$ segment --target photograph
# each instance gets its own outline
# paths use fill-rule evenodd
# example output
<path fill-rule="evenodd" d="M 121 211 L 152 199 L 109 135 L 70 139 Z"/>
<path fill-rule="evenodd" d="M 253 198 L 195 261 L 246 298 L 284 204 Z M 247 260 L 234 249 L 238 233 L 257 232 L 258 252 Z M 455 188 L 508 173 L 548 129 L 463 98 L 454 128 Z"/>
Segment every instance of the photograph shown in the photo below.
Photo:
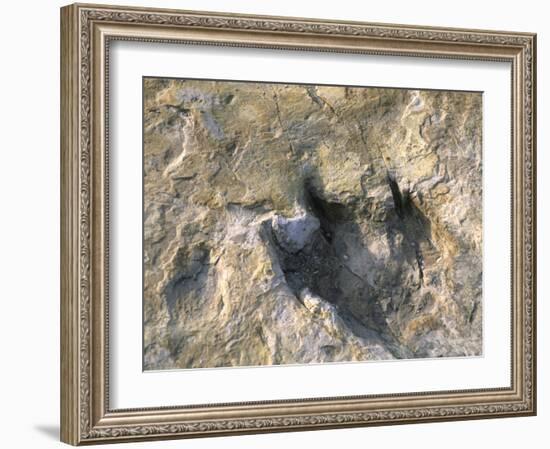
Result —
<path fill-rule="evenodd" d="M 397 359 L 482 356 L 482 99 L 482 92 L 447 91 L 366 87 L 143 77 L 143 284 L 144 370 L 150 370 L 369 361 Z"/>

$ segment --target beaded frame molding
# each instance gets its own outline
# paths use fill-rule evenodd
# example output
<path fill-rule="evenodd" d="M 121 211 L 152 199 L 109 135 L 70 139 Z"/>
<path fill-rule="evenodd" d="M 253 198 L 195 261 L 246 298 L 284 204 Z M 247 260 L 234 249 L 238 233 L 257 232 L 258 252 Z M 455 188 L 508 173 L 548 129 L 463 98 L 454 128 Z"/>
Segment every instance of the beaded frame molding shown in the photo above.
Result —
<path fill-rule="evenodd" d="M 75 4 L 61 8 L 61 440 L 74 445 L 95 443 L 302 430 L 531 415 L 536 414 L 536 173 L 535 169 L 536 35 L 528 33 L 441 28 L 218 13 Z M 512 115 L 511 119 L 512 175 L 512 220 L 511 383 L 509 388 L 287 400 L 126 410 L 112 410 L 109 406 L 108 321 L 108 201 L 108 65 L 109 45 L 114 40 L 131 40 L 148 42 L 202 44 L 225 46 L 412 56 L 424 58 L 451 58 L 510 62 L 512 69 Z"/>

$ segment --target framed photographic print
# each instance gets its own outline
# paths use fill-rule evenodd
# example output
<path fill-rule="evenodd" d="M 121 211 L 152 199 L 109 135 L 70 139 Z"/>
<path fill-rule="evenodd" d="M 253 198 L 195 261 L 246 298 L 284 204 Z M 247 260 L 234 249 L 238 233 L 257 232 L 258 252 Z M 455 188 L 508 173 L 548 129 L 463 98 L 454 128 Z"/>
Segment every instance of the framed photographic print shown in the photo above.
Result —
<path fill-rule="evenodd" d="M 61 316 L 61 438 L 65 443 L 80 444 L 531 415 L 536 414 L 535 120 L 536 36 L 528 33 L 457 29 L 75 4 L 61 9 L 61 173 L 62 179 Z"/>

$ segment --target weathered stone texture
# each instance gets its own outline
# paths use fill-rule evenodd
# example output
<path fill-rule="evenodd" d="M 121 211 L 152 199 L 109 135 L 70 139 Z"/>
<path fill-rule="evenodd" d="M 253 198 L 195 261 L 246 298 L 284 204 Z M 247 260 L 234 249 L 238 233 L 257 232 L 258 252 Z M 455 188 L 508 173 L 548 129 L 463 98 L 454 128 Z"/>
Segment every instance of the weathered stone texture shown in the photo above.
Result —
<path fill-rule="evenodd" d="M 482 98 L 480 93 L 157 79 L 144 80 L 144 363 L 146 369 L 187 368 L 481 355 L 482 344 Z"/>

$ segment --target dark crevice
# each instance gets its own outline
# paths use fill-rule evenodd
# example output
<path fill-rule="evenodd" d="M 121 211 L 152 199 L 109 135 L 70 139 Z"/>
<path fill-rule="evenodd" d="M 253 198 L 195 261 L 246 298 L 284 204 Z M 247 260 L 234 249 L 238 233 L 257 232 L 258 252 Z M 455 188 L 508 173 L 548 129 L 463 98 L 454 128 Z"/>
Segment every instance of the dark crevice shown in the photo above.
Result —
<path fill-rule="evenodd" d="M 315 190 L 309 182 L 306 182 L 305 187 L 305 194 L 306 208 L 315 216 L 319 219 L 321 232 L 329 244 L 332 242 L 334 229 L 334 223 L 342 213 L 342 205 L 335 203 L 331 203 L 321 198 L 321 197 Z"/>
<path fill-rule="evenodd" d="M 416 243 L 414 244 L 415 248 L 415 253 L 419 274 L 419 279 L 420 285 L 423 285 L 424 275 L 424 262 L 421 250 L 420 249 Z"/>
<path fill-rule="evenodd" d="M 395 212 L 398 218 L 393 224 L 395 228 L 400 231 L 404 238 L 405 254 L 409 253 L 416 262 L 420 287 L 423 285 L 424 279 L 425 260 L 422 247 L 427 247 L 431 250 L 435 249 L 431 239 L 431 225 L 428 219 L 416 205 L 412 199 L 411 192 L 407 189 L 401 190 L 394 176 L 388 172 L 387 177 L 388 182 L 392 195 Z"/>
<path fill-rule="evenodd" d="M 474 320 L 478 308 L 478 304 L 479 303 L 475 302 L 470 313 L 468 321 L 471 324 Z"/>
<path fill-rule="evenodd" d="M 388 172 L 387 174 L 387 178 L 391 191 L 394 204 L 395 210 L 397 214 L 400 218 L 404 218 L 404 214 L 405 202 L 410 200 L 408 192 L 406 192 L 405 196 L 402 194 L 398 184 L 393 175 Z"/>

